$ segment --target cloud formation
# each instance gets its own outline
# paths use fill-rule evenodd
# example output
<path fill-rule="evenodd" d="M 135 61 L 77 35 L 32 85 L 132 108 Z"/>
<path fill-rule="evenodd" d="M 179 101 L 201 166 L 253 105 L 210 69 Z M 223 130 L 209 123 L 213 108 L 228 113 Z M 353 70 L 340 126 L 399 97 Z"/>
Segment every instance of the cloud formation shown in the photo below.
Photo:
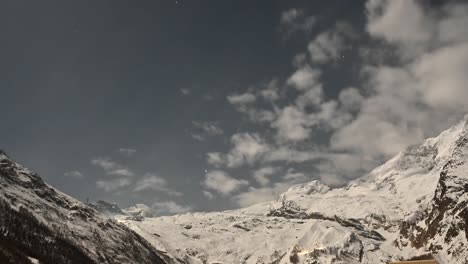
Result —
<path fill-rule="evenodd" d="M 292 8 L 286 11 L 281 14 L 280 21 L 280 26 L 286 37 L 290 35 L 295 32 L 305 31 L 309 31 L 313 28 L 316 23 L 317 19 L 312 16 L 306 16 L 303 10 L 296 8 Z"/>
<path fill-rule="evenodd" d="M 308 48 L 309 53 L 311 61 L 315 63 L 327 63 L 336 61 L 339 58 L 343 56 L 342 53 L 345 50 L 350 48 L 347 44 L 347 40 L 354 37 L 355 34 L 353 28 L 349 25 L 342 22 L 338 22 L 333 29 L 325 31 L 319 34 L 309 43 Z"/>
<path fill-rule="evenodd" d="M 125 178 L 116 178 L 118 179 L 104 180 L 100 180 L 96 182 L 97 187 L 106 191 L 106 192 L 115 191 L 121 188 L 126 187 L 131 185 L 131 181 L 129 179 Z"/>
<path fill-rule="evenodd" d="M 214 166 L 226 166 L 232 168 L 238 167 L 247 164 L 252 164 L 259 160 L 263 153 L 265 153 L 268 149 L 268 145 L 264 141 L 258 134 L 254 133 L 253 134 L 247 133 L 238 133 L 240 134 L 235 134 L 231 137 L 231 141 L 232 149 L 226 154 L 222 154 L 217 152 L 207 153 L 207 162 Z"/>
<path fill-rule="evenodd" d="M 79 179 L 83 179 L 84 177 L 84 175 L 79 171 L 73 170 L 75 171 L 69 171 L 64 173 L 65 178 L 66 177 L 69 177 Z"/>
<path fill-rule="evenodd" d="M 136 154 L 136 149 L 130 148 L 120 148 L 119 151 L 119 153 L 123 155 L 123 156 L 130 157 Z"/>
<path fill-rule="evenodd" d="M 134 192 L 139 192 L 147 190 L 153 191 L 160 192 L 173 196 L 182 196 L 183 194 L 167 187 L 167 181 L 163 178 L 160 177 L 155 174 L 151 173 L 148 173 L 143 176 L 143 178 L 139 179 L 135 184 Z"/>
<path fill-rule="evenodd" d="M 191 90 L 186 88 L 182 88 L 181 90 L 180 88 L 180 92 L 184 95 L 190 95 L 191 94 Z"/>
<path fill-rule="evenodd" d="M 192 207 L 188 206 L 181 205 L 173 201 L 164 201 L 162 202 L 157 202 L 155 203 L 151 206 L 154 211 L 157 215 L 174 214 L 179 214 L 188 212 L 194 209 Z"/>
<path fill-rule="evenodd" d="M 131 177 L 135 175 L 134 172 L 122 165 L 114 161 L 109 158 L 95 158 L 91 160 L 91 164 L 101 168 L 105 171 L 107 175 L 120 176 L 127 177 Z"/>
<path fill-rule="evenodd" d="M 207 137 L 221 135 L 224 133 L 223 129 L 219 126 L 219 122 L 212 122 L 204 121 L 206 122 L 198 121 L 193 121 L 192 124 L 194 128 L 194 130 L 191 135 L 193 138 L 199 141 L 203 141 L 207 139 Z"/>
<path fill-rule="evenodd" d="M 333 65 L 340 55 L 358 35 L 344 23 L 339 23 L 313 37 L 307 46 L 307 51 L 296 56 L 293 73 L 283 81 L 279 78 L 274 78 L 274 86 L 257 89 L 249 88 L 246 93 L 228 97 L 228 101 L 242 114 L 248 116 L 250 121 L 259 124 L 266 124 L 272 129 L 265 132 L 251 131 L 235 134 L 242 135 L 247 147 L 239 148 L 239 143 L 231 138 L 231 148 L 227 153 L 213 152 L 207 154 L 207 163 L 220 168 L 235 168 L 247 165 L 256 167 L 252 171 L 253 178 L 263 187 L 257 188 L 249 187 L 247 192 L 238 194 L 232 197 L 240 205 L 248 205 L 252 202 L 270 199 L 289 184 L 311 179 L 302 172 L 290 173 L 280 179 L 267 177 L 262 168 L 291 164 L 307 164 L 314 168 L 309 172 L 330 186 L 340 186 L 352 179 L 362 176 L 370 170 L 406 148 L 440 132 L 462 118 L 468 111 L 468 85 L 468 4 L 458 2 L 448 3 L 436 8 L 411 0 L 369 0 L 366 5 L 368 19 L 363 32 L 369 40 L 365 47 L 360 48 L 362 57 L 352 63 L 361 73 L 359 86 L 343 87 L 337 96 L 331 98 L 324 95 L 328 85 L 322 77 L 327 66 Z M 302 11 L 292 9 L 284 13 L 281 19 L 283 25 L 292 25 L 304 15 Z M 268 113 L 267 118 L 258 118 L 258 113 Z M 320 134 L 321 141 L 313 139 Z"/>
<path fill-rule="evenodd" d="M 220 170 L 214 170 L 206 173 L 204 182 L 202 184 L 208 189 L 215 191 L 224 196 L 228 195 L 238 190 L 242 187 L 248 185 L 248 181 L 244 180 L 239 180 L 234 178 L 230 176 L 225 172 Z"/>

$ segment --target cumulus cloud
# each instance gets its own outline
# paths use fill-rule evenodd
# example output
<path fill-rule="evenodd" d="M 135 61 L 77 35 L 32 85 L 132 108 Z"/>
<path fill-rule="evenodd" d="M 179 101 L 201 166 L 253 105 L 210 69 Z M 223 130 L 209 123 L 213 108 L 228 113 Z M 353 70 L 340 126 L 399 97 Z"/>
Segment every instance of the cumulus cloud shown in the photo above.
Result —
<path fill-rule="evenodd" d="M 314 38 L 308 45 L 308 49 L 310 56 L 312 62 L 317 63 L 326 63 L 330 62 L 335 61 L 341 57 L 344 50 L 349 49 L 349 46 L 345 43 L 347 43 L 347 39 L 354 37 L 354 31 L 350 25 L 342 22 L 337 24 L 334 28 L 321 33 Z"/>
<path fill-rule="evenodd" d="M 260 91 L 260 96 L 261 96 L 266 100 L 270 102 L 273 102 L 281 98 L 281 93 L 278 80 L 276 79 L 274 79 L 267 83 L 267 84 L 265 88 Z"/>
<path fill-rule="evenodd" d="M 227 96 L 227 99 L 230 104 L 234 106 L 236 110 L 243 114 L 247 115 L 251 121 L 261 123 L 270 122 L 275 118 L 275 114 L 273 109 L 261 109 L 256 107 L 255 103 L 273 103 L 278 100 L 284 96 L 284 91 L 280 87 L 277 79 L 273 79 L 268 82 L 263 84 L 259 87 L 249 89 L 249 91 L 242 94 L 234 94 Z M 263 99 L 263 101 L 259 99 Z"/>
<path fill-rule="evenodd" d="M 194 209 L 193 208 L 189 206 L 185 206 L 177 203 L 173 201 L 164 201 L 162 202 L 157 202 L 152 205 L 152 209 L 154 210 L 157 215 L 168 215 L 185 213 L 190 211 Z"/>
<path fill-rule="evenodd" d="M 217 166 L 225 165 L 225 166 L 233 168 L 241 166 L 247 164 L 253 164 L 260 159 L 263 154 L 268 150 L 268 145 L 264 141 L 258 134 L 254 133 L 238 133 L 240 134 L 235 134 L 231 137 L 231 141 L 232 149 L 226 154 L 216 152 L 212 152 L 207 154 L 207 162 L 212 165 Z"/>
<path fill-rule="evenodd" d="M 309 31 L 313 28 L 316 23 L 316 18 L 312 16 L 305 16 L 304 11 L 296 8 L 292 8 L 286 11 L 281 14 L 280 23 L 281 28 L 284 33 L 286 38 L 293 33 L 297 31 Z"/>
<path fill-rule="evenodd" d="M 352 122 L 335 133 L 331 142 L 334 149 L 346 150 L 370 156 L 380 160 L 386 159 L 407 147 L 437 133 L 462 117 L 468 110 L 468 106 L 463 98 L 468 98 L 467 80 L 468 60 L 468 42 L 466 38 L 452 36 L 451 32 L 463 32 L 468 25 L 468 10 L 466 5 L 458 5 L 455 13 L 453 5 L 448 4 L 440 9 L 429 10 L 417 1 L 379 1 L 373 0 L 368 2 L 369 18 L 367 28 L 371 36 L 382 39 L 395 46 L 399 50 L 402 62 L 398 65 L 365 65 L 363 70 L 368 76 L 368 85 L 372 92 L 371 96 L 360 99 L 361 111 Z M 377 144 L 365 144 L 370 141 L 379 143 Z M 451 27 L 447 28 L 448 23 Z"/>
<path fill-rule="evenodd" d="M 350 87 L 342 90 L 339 95 L 339 101 L 342 105 L 345 110 L 346 111 L 350 111 L 350 112 L 359 110 L 361 107 L 364 97 L 363 97 L 358 89 L 354 87 Z"/>
<path fill-rule="evenodd" d="M 79 171 L 73 170 L 75 171 L 69 171 L 64 173 L 65 178 L 66 177 L 69 177 L 79 179 L 83 179 L 84 177 L 83 173 L 82 173 Z"/>
<path fill-rule="evenodd" d="M 264 202 L 270 201 L 275 199 L 282 193 L 289 189 L 294 184 L 306 181 L 311 179 L 309 177 L 302 173 L 289 169 L 287 173 L 279 180 L 281 181 L 276 182 L 270 186 L 265 186 L 258 188 L 253 187 L 249 187 L 247 191 L 238 194 L 232 197 L 232 200 L 237 204 L 242 207 L 244 207 L 259 203 Z"/>
<path fill-rule="evenodd" d="M 256 97 L 254 94 L 250 93 L 246 93 L 242 94 L 237 94 L 229 95 L 227 98 L 230 103 L 236 105 L 243 105 L 255 102 L 256 101 Z"/>
<path fill-rule="evenodd" d="M 132 148 L 120 148 L 119 151 L 119 153 L 123 155 L 123 156 L 130 157 L 136 154 L 137 150 Z"/>
<path fill-rule="evenodd" d="M 114 161 L 109 158 L 96 158 L 91 160 L 91 164 L 101 168 L 105 171 L 107 175 L 130 177 L 134 176 L 134 172 L 120 164 Z"/>
<path fill-rule="evenodd" d="M 264 167 L 254 171 L 253 174 L 254 179 L 261 185 L 263 186 L 268 185 L 271 181 L 272 180 L 268 177 L 279 171 L 279 169 L 275 167 L 267 166 L 269 167 Z"/>
<path fill-rule="evenodd" d="M 197 121 L 193 121 L 192 123 L 195 131 L 191 134 L 192 137 L 197 140 L 202 141 L 206 140 L 207 137 L 212 136 L 220 135 L 224 133 L 223 129 L 219 126 L 219 122 L 210 122 L 204 121 L 206 122 Z"/>
<path fill-rule="evenodd" d="M 179 90 L 183 95 L 190 95 L 191 94 L 191 90 L 186 88 L 183 88 Z"/>
<path fill-rule="evenodd" d="M 202 192 L 204 196 L 210 200 L 214 199 L 215 198 L 214 194 L 208 191 L 205 190 Z"/>
<path fill-rule="evenodd" d="M 367 97 L 353 95 L 353 105 L 360 108 L 360 112 L 352 122 L 333 133 L 331 141 L 331 149 L 351 152 L 362 158 L 355 163 L 370 167 L 373 159 L 375 165 L 402 151 L 406 146 L 419 142 L 425 138 L 436 134 L 462 117 L 468 110 L 468 106 L 463 98 L 468 98 L 467 80 L 468 60 L 468 40 L 464 37 L 453 37 L 468 27 L 468 5 L 456 5 L 457 11 L 454 11 L 455 5 L 448 4 L 439 9 L 432 9 L 428 6 L 422 6 L 421 2 L 400 0 L 392 1 L 371 0 L 367 4 L 369 15 L 367 30 L 371 36 L 386 41 L 397 49 L 400 63 L 369 65 L 362 66 L 370 93 Z M 339 100 L 349 109 L 350 94 L 341 94 Z"/>
<path fill-rule="evenodd" d="M 394 0 L 390 1 L 386 0 L 369 0 L 366 5 L 368 16 L 367 30 L 374 36 L 382 38 L 390 42 L 394 42 L 403 44 L 424 45 L 430 41 L 433 35 L 434 22 L 431 16 L 427 14 L 421 4 L 413 0 Z"/>
<path fill-rule="evenodd" d="M 125 178 L 116 178 L 118 179 L 106 180 L 101 180 L 96 182 L 97 187 L 106 191 L 107 192 L 114 191 L 122 188 L 131 185 L 131 181 L 129 179 Z"/>
<path fill-rule="evenodd" d="M 272 125 L 272 127 L 277 128 L 279 139 L 287 141 L 300 141 L 305 139 L 309 137 L 311 131 L 307 124 L 308 123 L 307 116 L 304 112 L 293 106 L 289 106 L 282 109 L 280 114 L 276 121 Z"/>
<path fill-rule="evenodd" d="M 420 1 L 404 0 L 369 0 L 366 6 L 368 18 L 365 28 L 369 40 L 359 52 L 366 51 L 366 58 L 353 62 L 353 66 L 360 70 L 359 83 L 354 87 L 344 86 L 338 94 L 331 97 L 325 96 L 328 86 L 324 64 L 333 62 L 354 40 L 355 36 L 344 31 L 346 24 L 335 26 L 313 37 L 307 48 L 310 61 L 301 53 L 294 62 L 295 71 L 282 81 L 277 77 L 273 90 L 261 89 L 257 92 L 249 88 L 249 92 L 255 99 L 243 100 L 244 111 L 239 111 L 248 116 L 253 112 L 269 111 L 272 116 L 262 121 L 272 128 L 255 133 L 262 141 L 262 150 L 257 155 L 253 155 L 255 162 L 233 162 L 237 167 L 245 165 L 258 165 L 254 171 L 267 167 L 285 165 L 307 165 L 312 176 L 331 186 L 339 186 L 354 178 L 362 176 L 407 147 L 439 133 L 462 118 L 468 111 L 468 105 L 465 101 L 468 96 L 468 23 L 468 4 L 458 2 L 446 3 L 435 7 Z M 271 199 L 292 183 L 310 180 L 311 176 L 298 170 L 287 174 L 280 179 L 258 172 L 256 179 L 261 188 L 249 187 L 247 191 L 234 196 L 234 200 L 241 206 Z M 227 167 L 230 154 L 233 161 L 235 145 L 231 144 L 231 150 L 226 153 L 215 152 L 208 154 L 207 161 L 220 168 Z M 286 97 L 281 98 L 281 89 L 288 89 Z M 263 104 L 260 99 L 271 102 L 273 106 Z M 291 12 L 289 20 L 300 13 Z"/>
<path fill-rule="evenodd" d="M 317 85 L 320 84 L 319 78 L 321 74 L 321 71 L 313 68 L 308 65 L 305 65 L 305 66 L 298 69 L 291 76 L 288 80 L 287 83 L 292 86 L 299 90 L 306 90 L 312 88 Z"/>
<path fill-rule="evenodd" d="M 162 178 L 155 174 L 151 173 L 147 173 L 141 179 L 136 182 L 134 190 L 135 192 L 139 192 L 147 190 L 153 191 L 160 192 L 173 196 L 182 196 L 182 193 L 178 192 L 167 187 L 167 181 L 163 178 Z"/>
<path fill-rule="evenodd" d="M 279 182 L 270 187 L 263 187 L 259 188 L 251 187 L 245 192 L 243 192 L 233 197 L 232 199 L 235 203 L 241 207 L 245 207 L 253 205 L 259 203 L 271 201 L 276 199 L 279 195 L 287 190 L 292 185 L 288 182 Z"/>
<path fill-rule="evenodd" d="M 229 195 L 234 192 L 238 190 L 242 187 L 248 185 L 248 183 L 246 180 L 242 180 L 236 179 L 230 176 L 226 172 L 219 170 L 214 170 L 209 172 L 205 175 L 205 179 L 202 184 L 208 189 L 215 191 L 224 196 Z"/>

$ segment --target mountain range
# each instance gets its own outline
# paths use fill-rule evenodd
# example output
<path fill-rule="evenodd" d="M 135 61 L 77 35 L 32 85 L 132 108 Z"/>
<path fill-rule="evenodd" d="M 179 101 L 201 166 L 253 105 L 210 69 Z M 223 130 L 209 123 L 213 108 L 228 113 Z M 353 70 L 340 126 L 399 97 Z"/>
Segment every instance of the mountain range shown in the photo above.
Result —
<path fill-rule="evenodd" d="M 150 207 L 140 204 L 124 210 L 105 202 L 85 204 L 44 183 L 37 174 L 15 162 L 2 151 L 0 155 L 0 263 L 184 263 L 188 264 L 205 263 L 344 263 L 385 263 L 402 260 L 434 258 L 440 263 L 468 264 L 468 117 L 435 137 L 408 148 L 362 177 L 350 182 L 344 187 L 332 188 L 317 181 L 292 186 L 275 200 L 245 208 L 220 212 L 195 212 L 172 216 L 154 217 Z"/>

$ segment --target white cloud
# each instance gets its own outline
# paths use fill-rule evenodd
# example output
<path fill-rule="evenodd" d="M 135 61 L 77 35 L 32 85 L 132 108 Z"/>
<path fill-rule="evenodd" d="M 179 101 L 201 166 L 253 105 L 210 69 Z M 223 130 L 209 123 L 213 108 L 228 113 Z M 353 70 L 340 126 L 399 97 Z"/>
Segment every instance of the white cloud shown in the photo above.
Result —
<path fill-rule="evenodd" d="M 139 192 L 147 190 L 151 190 L 153 191 L 165 193 L 172 196 L 182 196 L 182 193 L 173 190 L 167 187 L 167 181 L 163 178 L 162 178 L 157 175 L 151 173 L 147 173 L 144 177 L 136 182 L 134 190 L 135 192 Z"/>
<path fill-rule="evenodd" d="M 236 105 L 240 105 L 252 103 L 256 101 L 256 97 L 254 94 L 250 93 L 246 93 L 242 94 L 237 94 L 229 95 L 227 98 L 230 103 Z"/>
<path fill-rule="evenodd" d="M 254 157 L 255 162 L 235 162 L 233 152 L 210 154 L 207 160 L 218 167 L 227 166 L 230 154 L 231 164 L 244 165 L 261 165 L 256 169 L 281 164 L 306 163 L 314 168 L 310 170 L 325 183 L 332 186 L 339 186 L 354 178 L 361 176 L 406 148 L 440 132 L 462 118 L 468 111 L 468 105 L 465 101 L 468 96 L 468 33 L 468 4 L 443 4 L 437 7 L 423 6 L 420 1 L 404 0 L 369 0 L 366 6 L 369 15 L 366 27 L 370 41 L 361 50 L 366 50 L 366 58 L 353 62 L 353 67 L 360 70 L 358 88 L 345 86 L 334 98 L 328 98 L 325 94 L 329 86 L 321 76 L 321 63 L 309 64 L 302 55 L 294 63 L 296 70 L 284 82 L 277 79 L 274 90 L 260 89 L 258 93 L 250 88 L 249 93 L 257 99 L 244 104 L 249 106 L 239 111 L 253 120 L 250 114 L 269 110 L 272 116 L 262 121 L 275 130 L 273 135 L 269 129 L 263 134 L 258 134 L 266 148 Z M 247 192 L 240 193 L 233 198 L 240 206 L 271 199 L 292 182 L 306 181 L 310 177 L 300 172 L 290 172 L 278 181 L 277 177 L 257 177 L 263 188 L 249 188 Z M 334 60 L 356 37 L 343 32 L 344 25 L 338 25 L 313 39 L 311 44 L 316 55 L 310 54 L 312 62 L 329 62 Z M 287 97 L 277 92 L 279 87 L 294 88 L 286 91 Z M 290 20 L 299 13 L 290 12 Z M 277 100 L 277 94 L 283 100 Z M 265 106 L 264 101 L 271 103 Z"/>
<path fill-rule="evenodd" d="M 311 61 L 315 63 L 326 63 L 335 61 L 341 57 L 343 51 L 349 49 L 349 47 L 346 43 L 349 38 L 353 38 L 355 36 L 354 29 L 348 24 L 339 21 L 333 29 L 323 32 L 318 35 L 310 42 L 308 46 L 308 50 L 310 55 Z"/>
<path fill-rule="evenodd" d="M 230 95 L 227 98 L 230 104 L 231 104 L 235 107 L 237 111 L 247 115 L 251 121 L 258 122 L 267 122 L 271 121 L 275 118 L 275 114 L 272 110 L 268 109 L 260 109 L 256 107 L 255 103 L 259 103 L 257 99 L 262 98 L 266 101 L 271 103 L 279 99 L 282 95 L 280 92 L 277 81 L 274 79 L 268 83 L 261 89 L 256 89 L 258 90 L 252 92 L 253 88 L 250 88 L 248 92 L 242 94 L 238 94 Z"/>
<path fill-rule="evenodd" d="M 218 167 L 224 164 L 225 163 L 225 159 L 222 153 L 216 152 L 209 152 L 211 153 L 207 153 L 207 160 L 208 164 L 210 164 L 214 166 Z"/>
<path fill-rule="evenodd" d="M 316 18 L 312 16 L 305 16 L 304 12 L 301 9 L 293 8 L 283 12 L 281 15 L 280 21 L 282 29 L 285 33 L 286 38 L 291 34 L 297 31 L 309 31 L 313 28 L 316 23 Z"/>
<path fill-rule="evenodd" d="M 461 43 L 452 45 L 438 49 L 433 52 L 422 55 L 413 65 L 411 69 L 416 79 L 419 83 L 418 87 L 426 103 L 430 106 L 453 110 L 459 109 L 468 110 L 467 97 L 468 99 L 468 76 L 467 72 L 468 68 L 468 41 Z"/>
<path fill-rule="evenodd" d="M 96 158 L 91 160 L 91 164 L 92 164 L 101 168 L 105 171 L 107 175 L 122 176 L 127 177 L 131 177 L 135 175 L 134 172 L 120 164 L 108 158 Z"/>
<path fill-rule="evenodd" d="M 260 95 L 266 100 L 272 102 L 276 101 L 276 100 L 280 99 L 280 91 L 279 84 L 277 79 L 273 79 L 266 85 L 265 89 L 264 89 L 260 91 Z"/>
<path fill-rule="evenodd" d="M 262 186 L 264 186 L 268 185 L 271 181 L 272 180 L 268 177 L 278 172 L 279 169 L 278 168 L 269 166 L 270 167 L 264 167 L 260 169 L 254 171 L 253 174 L 254 179 Z"/>
<path fill-rule="evenodd" d="M 249 187 L 247 191 L 243 192 L 232 197 L 232 200 L 237 203 L 240 207 L 244 207 L 263 202 L 274 200 L 282 193 L 289 189 L 292 185 L 298 183 L 310 180 L 307 176 L 302 173 L 298 172 L 294 172 L 293 170 L 288 170 L 288 173 L 282 177 L 282 181 L 276 182 L 270 187 L 263 187 L 259 188 Z"/>
<path fill-rule="evenodd" d="M 204 190 L 203 193 L 203 195 L 209 199 L 210 200 L 214 199 L 215 198 L 214 194 L 208 191 Z"/>
<path fill-rule="evenodd" d="M 246 163 L 252 164 L 258 159 L 260 155 L 267 151 L 268 145 L 264 141 L 259 135 L 255 133 L 251 134 L 247 133 L 240 133 L 232 136 L 231 141 L 233 148 L 228 155 L 227 159 L 229 167 L 236 167 Z"/>
<path fill-rule="evenodd" d="M 84 175 L 79 171 L 73 170 L 75 171 L 69 171 L 64 173 L 65 178 L 66 177 L 69 177 L 79 179 L 83 179 L 84 177 Z"/>
<path fill-rule="evenodd" d="M 92 159 L 91 162 L 92 164 L 102 168 L 103 169 L 107 171 L 113 170 L 119 167 L 120 167 L 117 163 L 113 161 L 108 158 L 94 158 L 96 159 Z"/>
<path fill-rule="evenodd" d="M 278 118 L 272 125 L 272 127 L 277 128 L 279 139 L 286 141 L 301 141 L 308 138 L 310 134 L 310 128 L 307 127 L 307 116 L 304 112 L 293 106 L 288 106 L 283 109 L 280 114 Z"/>
<path fill-rule="evenodd" d="M 136 149 L 128 148 L 120 148 L 119 151 L 119 153 L 127 157 L 130 157 L 136 154 Z"/>
<path fill-rule="evenodd" d="M 226 154 L 216 152 L 212 152 L 207 154 L 207 162 L 212 165 L 218 166 L 225 165 L 232 168 L 241 166 L 247 164 L 252 165 L 261 158 L 262 154 L 266 152 L 269 147 L 259 135 L 255 133 L 250 134 L 248 133 L 240 133 L 238 134 L 234 134 L 231 138 L 232 149 Z"/>
<path fill-rule="evenodd" d="M 346 111 L 354 111 L 359 110 L 361 106 L 364 99 L 358 89 L 353 87 L 349 87 L 349 88 L 344 89 L 340 92 L 339 97 L 339 101 L 340 103 Z"/>
<path fill-rule="evenodd" d="M 116 169 L 108 172 L 109 175 L 123 176 L 130 177 L 134 176 L 134 173 L 128 169 L 126 168 L 122 168 L 120 169 Z"/>
<path fill-rule="evenodd" d="M 369 0 L 366 5 L 368 13 L 368 20 L 367 29 L 372 36 L 380 37 L 390 42 L 414 45 L 424 45 L 430 41 L 433 35 L 434 24 L 430 16 L 424 13 L 423 7 L 417 2 L 413 0 Z"/>
<path fill-rule="evenodd" d="M 284 161 L 288 163 L 302 163 L 308 161 L 315 160 L 323 157 L 327 155 L 326 154 L 318 152 L 313 146 L 309 146 L 309 149 L 305 150 L 298 150 L 292 146 L 282 145 L 276 148 L 272 148 L 269 152 L 265 154 L 264 159 L 265 162 L 273 162 Z"/>
<path fill-rule="evenodd" d="M 180 92 L 184 95 L 190 95 L 191 94 L 191 90 L 186 88 L 182 88 L 181 90 L 180 88 Z"/>
<path fill-rule="evenodd" d="M 467 78 L 468 64 L 468 38 L 459 36 L 457 32 L 464 32 L 468 26 L 468 5 L 457 5 L 457 12 L 453 11 L 453 5 L 446 5 L 439 9 L 430 9 L 422 6 L 421 2 L 405 0 L 379 1 L 373 0 L 368 2 L 369 18 L 367 28 L 371 36 L 385 40 L 390 44 L 396 45 L 400 63 L 389 66 L 384 63 L 377 65 L 363 65 L 363 70 L 366 74 L 370 95 L 359 100 L 360 112 L 352 122 L 335 132 L 331 141 L 331 147 L 337 150 L 348 151 L 377 162 L 387 159 L 402 150 L 407 146 L 419 142 L 425 138 L 436 134 L 462 117 L 468 110 L 465 98 L 468 98 Z"/>
<path fill-rule="evenodd" d="M 117 178 L 119 179 L 105 180 L 97 181 L 96 183 L 97 187 L 106 191 L 106 192 L 118 190 L 118 189 L 131 185 L 131 181 L 129 179 L 125 178 Z"/>
<path fill-rule="evenodd" d="M 248 191 L 239 194 L 234 196 L 232 200 L 241 207 L 245 207 L 253 205 L 259 203 L 271 201 L 276 199 L 279 195 L 287 190 L 292 184 L 285 182 L 280 182 L 275 184 L 271 187 L 263 187 L 259 188 L 249 187 Z"/>
<path fill-rule="evenodd" d="M 321 74 L 319 70 L 311 68 L 310 66 L 306 65 L 296 70 L 292 76 L 288 79 L 287 84 L 292 86 L 299 90 L 306 90 L 314 87 L 319 84 L 320 84 L 319 78 Z"/>
<path fill-rule="evenodd" d="M 312 87 L 297 97 L 295 102 L 298 107 L 303 110 L 307 107 L 312 107 L 316 108 L 319 107 L 323 100 L 323 91 L 322 86 L 321 84 L 317 84 L 313 87 Z"/>
<path fill-rule="evenodd" d="M 152 209 L 154 210 L 157 215 L 174 214 L 179 214 L 188 212 L 192 210 L 193 210 L 193 208 L 189 206 L 187 206 L 181 205 L 173 201 L 166 201 L 162 202 L 157 202 L 152 205 Z"/>
<path fill-rule="evenodd" d="M 210 122 L 204 121 L 206 122 L 197 121 L 193 121 L 192 123 L 194 127 L 195 131 L 191 134 L 192 137 L 197 140 L 202 141 L 206 140 L 207 137 L 212 136 L 220 135 L 224 133 L 223 129 L 219 126 L 219 122 Z"/>
<path fill-rule="evenodd" d="M 223 171 L 218 170 L 209 171 L 205 176 L 205 179 L 203 185 L 207 188 L 215 191 L 221 194 L 226 196 L 238 190 L 242 187 L 248 185 L 248 182 L 245 180 L 240 180 L 233 178 Z"/>
<path fill-rule="evenodd" d="M 303 16 L 303 12 L 300 10 L 296 8 L 292 8 L 286 11 L 285 11 L 281 14 L 281 18 L 280 22 L 283 24 L 288 24 L 286 25 L 294 24 L 296 20 Z"/>

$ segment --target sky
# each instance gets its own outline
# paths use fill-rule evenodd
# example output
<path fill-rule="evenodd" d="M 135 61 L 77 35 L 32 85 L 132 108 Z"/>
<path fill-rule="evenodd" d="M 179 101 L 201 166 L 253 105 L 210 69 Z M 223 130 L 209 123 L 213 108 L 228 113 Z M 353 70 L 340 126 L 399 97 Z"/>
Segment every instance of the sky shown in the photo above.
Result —
<path fill-rule="evenodd" d="M 438 133 L 454 124 L 468 112 L 468 4 L 463 1 L 371 0 L 366 1 L 194 0 L 146 0 L 136 1 L 9 0 L 0 2 L 0 103 L 3 117 L 0 128 L 0 147 L 14 159 L 38 173 L 49 184 L 83 201 L 104 200 L 117 203 L 123 208 L 139 203 L 149 204 L 159 215 L 238 208 L 274 199 L 292 185 L 314 180 L 336 187 L 362 176 L 406 148 Z"/>

